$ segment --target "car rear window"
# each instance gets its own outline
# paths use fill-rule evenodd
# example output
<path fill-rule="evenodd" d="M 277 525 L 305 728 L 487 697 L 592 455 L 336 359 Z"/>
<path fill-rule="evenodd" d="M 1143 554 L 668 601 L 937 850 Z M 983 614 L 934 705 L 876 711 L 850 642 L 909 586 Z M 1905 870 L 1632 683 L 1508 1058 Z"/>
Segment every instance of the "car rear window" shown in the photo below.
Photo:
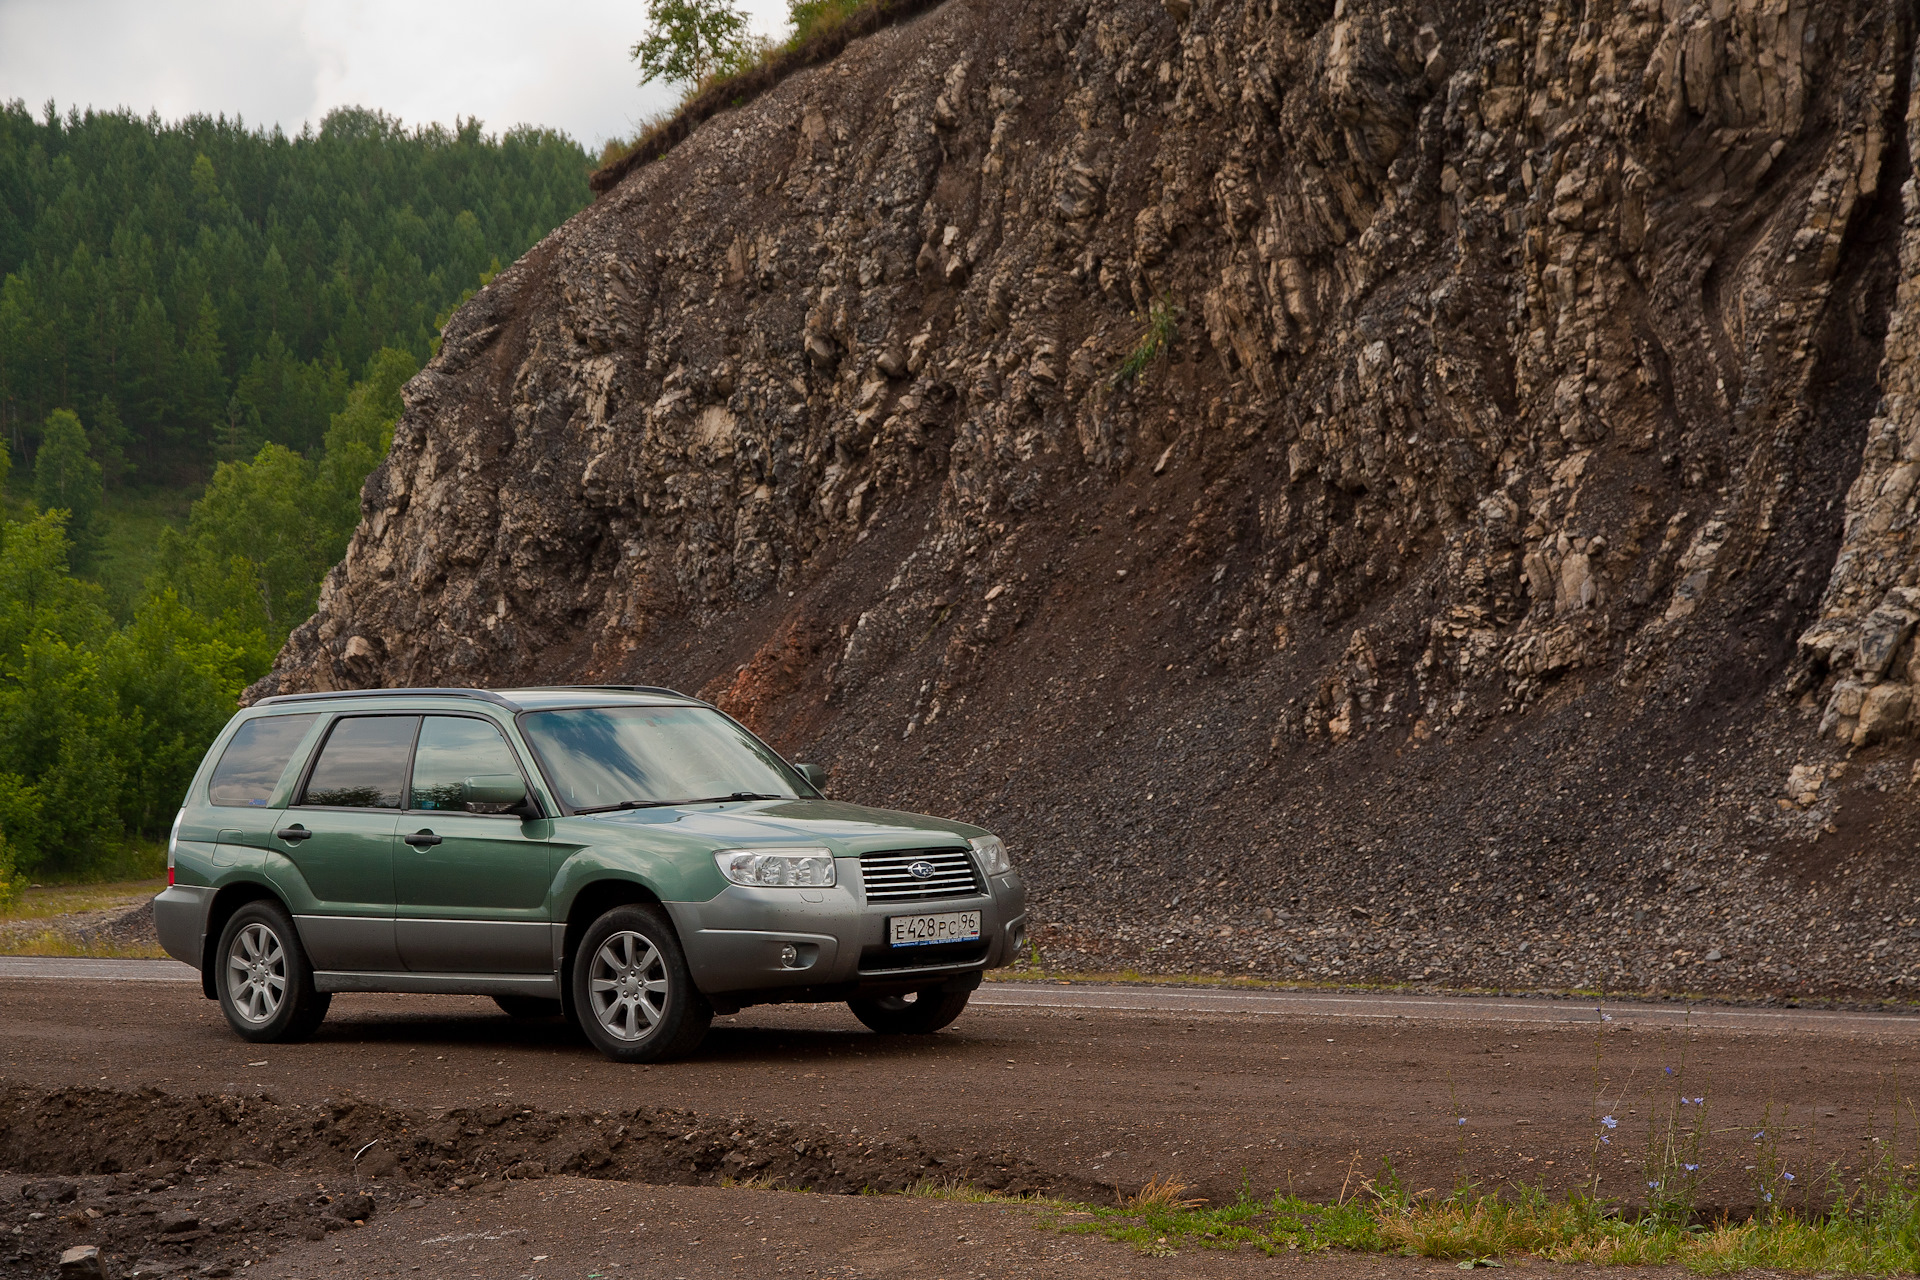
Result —
<path fill-rule="evenodd" d="M 264 807 L 268 802 L 293 753 L 318 717 L 312 714 L 258 717 L 240 725 L 218 761 L 209 784 L 209 798 L 213 805 L 232 807 Z"/>
<path fill-rule="evenodd" d="M 347 717 L 334 724 L 310 775 L 301 804 L 315 806 L 398 809 L 419 717 L 415 716 Z"/>

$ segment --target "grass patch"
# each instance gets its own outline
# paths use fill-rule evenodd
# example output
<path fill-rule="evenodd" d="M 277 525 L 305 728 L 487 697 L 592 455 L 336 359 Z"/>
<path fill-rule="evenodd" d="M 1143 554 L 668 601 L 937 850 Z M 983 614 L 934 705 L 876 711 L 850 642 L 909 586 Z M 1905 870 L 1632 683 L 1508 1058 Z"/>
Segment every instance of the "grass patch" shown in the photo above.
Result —
<path fill-rule="evenodd" d="M 1170 294 L 1152 302 L 1143 321 L 1143 330 L 1134 347 L 1115 372 L 1112 380 L 1115 387 L 1138 381 L 1149 367 L 1167 351 L 1177 337 L 1177 311 Z M 1136 314 L 1137 322 L 1142 319 Z"/>
<path fill-rule="evenodd" d="M 0 956 L 68 957 L 130 959 L 165 959 L 168 954 L 154 941 L 123 942 L 107 938 L 96 938 L 83 941 L 58 930 L 48 929 L 39 932 L 0 937 Z"/>
<path fill-rule="evenodd" d="M 30 886 L 10 908 L 0 911 L 0 922 L 35 920 L 138 905 L 142 901 L 152 897 L 165 888 L 165 877 L 148 879 L 128 880 L 104 883 L 37 885 Z"/>
<path fill-rule="evenodd" d="M 1214 1207 L 1186 1197 L 1181 1184 L 1153 1182 L 1113 1207 L 1001 1195 L 955 1181 L 922 1183 L 905 1194 L 972 1203 L 996 1203 L 1034 1211 L 1042 1228 L 1115 1240 L 1157 1257 L 1185 1249 L 1257 1249 L 1266 1254 L 1346 1251 L 1455 1260 L 1463 1269 L 1521 1255 L 1597 1265 L 1681 1265 L 1697 1275 L 1721 1275 L 1751 1269 L 1884 1275 L 1913 1274 L 1920 1269 L 1920 1198 L 1911 1182 L 1872 1181 L 1823 1209 L 1783 1212 L 1738 1223 L 1679 1224 L 1655 1214 L 1630 1214 L 1576 1192 L 1556 1201 L 1536 1187 L 1505 1194 L 1482 1192 L 1470 1186 L 1438 1200 L 1410 1197 L 1396 1184 L 1389 1169 L 1379 1180 L 1362 1181 L 1355 1195 L 1330 1204 L 1279 1193 L 1261 1200 L 1244 1191 L 1232 1204 Z"/>
<path fill-rule="evenodd" d="M 88 914 L 132 910 L 165 888 L 165 876 L 100 882 L 31 885 L 0 913 L 0 955 L 111 958 L 163 958 L 165 954 L 153 940 L 130 940 L 92 932 L 100 926 L 82 927 L 72 918 Z M 160 848 L 160 863 L 164 868 L 164 847 Z"/>

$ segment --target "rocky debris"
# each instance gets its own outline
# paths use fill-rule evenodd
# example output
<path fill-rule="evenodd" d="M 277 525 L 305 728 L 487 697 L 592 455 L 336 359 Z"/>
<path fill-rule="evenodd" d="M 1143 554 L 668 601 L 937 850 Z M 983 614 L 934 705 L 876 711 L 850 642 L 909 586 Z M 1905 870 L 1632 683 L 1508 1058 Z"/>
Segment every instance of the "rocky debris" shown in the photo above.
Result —
<path fill-rule="evenodd" d="M 363 525 L 256 695 L 285 689 L 602 680 L 702 689 L 792 754 L 832 764 L 840 797 L 964 815 L 1008 836 L 1060 961 L 1488 985 L 1703 984 L 1715 990 L 1905 996 L 1920 979 L 1911 843 L 1920 569 L 1910 536 L 1919 453 L 1913 12 L 1892 0 L 1575 8 L 1488 0 L 1174 4 L 954 0 L 710 120 L 511 266 L 453 319 L 363 497 Z M 1353 955 L 1354 920 L 1363 911 L 1380 949 Z"/>
<path fill-rule="evenodd" d="M 86 1245 L 69 1248 L 60 1255 L 58 1266 L 60 1280 L 109 1280 L 111 1272 L 98 1246 Z"/>

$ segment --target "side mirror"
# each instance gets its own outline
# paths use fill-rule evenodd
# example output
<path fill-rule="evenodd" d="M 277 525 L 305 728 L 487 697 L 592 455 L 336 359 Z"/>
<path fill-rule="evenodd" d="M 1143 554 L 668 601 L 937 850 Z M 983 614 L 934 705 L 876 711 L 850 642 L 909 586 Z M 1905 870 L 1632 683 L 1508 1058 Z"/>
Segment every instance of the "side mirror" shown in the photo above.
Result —
<path fill-rule="evenodd" d="M 472 776 L 463 780 L 462 795 L 464 807 L 473 812 L 529 812 L 528 793 L 524 779 L 517 775 L 496 774 Z"/>
<path fill-rule="evenodd" d="M 816 790 L 824 794 L 828 779 L 828 770 L 823 766 L 802 763 L 794 765 L 795 770 Z"/>

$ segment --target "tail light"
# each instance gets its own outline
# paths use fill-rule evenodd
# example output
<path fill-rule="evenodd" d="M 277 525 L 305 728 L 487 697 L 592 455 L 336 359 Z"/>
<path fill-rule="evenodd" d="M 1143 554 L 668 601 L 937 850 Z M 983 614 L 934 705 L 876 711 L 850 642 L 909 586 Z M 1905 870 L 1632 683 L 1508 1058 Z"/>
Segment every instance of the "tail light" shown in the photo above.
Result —
<path fill-rule="evenodd" d="M 177 813 L 169 835 L 167 847 L 167 883 L 170 888 L 175 884 L 175 859 L 180 829 L 184 816 L 184 808 Z"/>

